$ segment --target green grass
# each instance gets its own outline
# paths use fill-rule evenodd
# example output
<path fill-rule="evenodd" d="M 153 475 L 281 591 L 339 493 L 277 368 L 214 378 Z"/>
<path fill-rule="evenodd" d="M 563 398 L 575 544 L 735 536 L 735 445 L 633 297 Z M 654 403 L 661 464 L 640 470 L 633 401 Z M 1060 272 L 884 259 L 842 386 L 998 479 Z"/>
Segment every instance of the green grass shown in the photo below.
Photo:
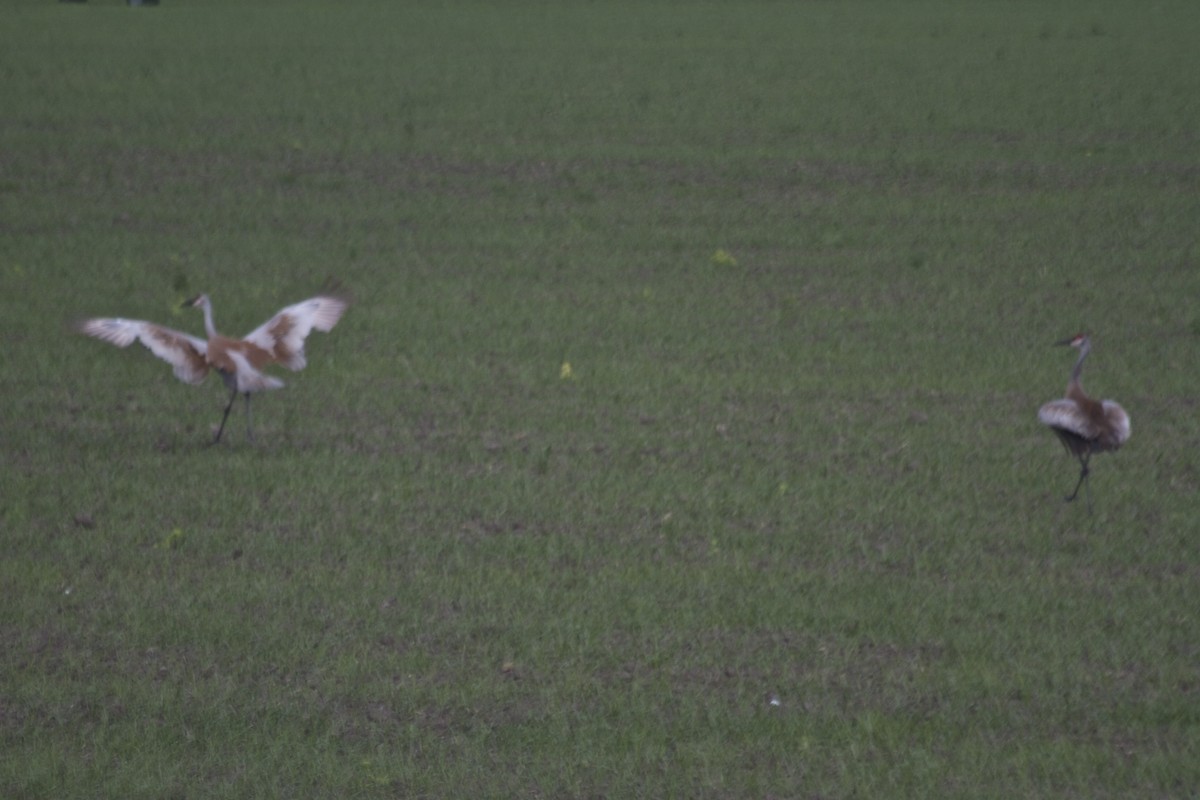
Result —
<path fill-rule="evenodd" d="M 108 2 L 14 4 L 0 33 L 0 590 L 0 795 L 7 797 L 1181 797 L 1200 786 L 1196 363 L 1200 360 L 1199 12 L 1189 3 L 282 3 L 168 2 L 149 10 Z M 255 403 L 256 444 L 243 441 L 240 407 L 220 448 L 205 445 L 225 397 L 218 383 L 189 388 L 140 348 L 126 353 L 67 332 L 79 315 L 126 315 L 200 332 L 199 316 L 176 308 L 187 293 L 210 292 L 219 329 L 240 335 L 333 276 L 355 291 L 356 303 L 334 332 L 309 339 L 310 367 Z M 1036 407 L 1063 392 L 1073 354 L 1047 345 L 1082 328 L 1095 335 L 1084 384 L 1130 411 L 1134 434 L 1126 449 L 1093 462 L 1094 511 L 1061 502 L 1078 469 L 1036 420 Z"/>

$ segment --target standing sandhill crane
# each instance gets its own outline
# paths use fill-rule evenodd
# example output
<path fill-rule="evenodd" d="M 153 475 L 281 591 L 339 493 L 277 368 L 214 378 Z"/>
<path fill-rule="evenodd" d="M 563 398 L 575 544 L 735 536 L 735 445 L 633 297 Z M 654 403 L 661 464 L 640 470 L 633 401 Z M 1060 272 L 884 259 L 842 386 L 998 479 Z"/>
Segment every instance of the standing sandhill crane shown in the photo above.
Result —
<path fill-rule="evenodd" d="M 116 318 L 98 318 L 85 320 L 76 325 L 79 332 L 124 348 L 138 340 L 155 355 L 173 366 L 176 377 L 190 384 L 201 384 L 211 367 L 219 373 L 232 394 L 212 443 L 219 442 L 230 411 L 238 393 L 244 394 L 246 404 L 247 438 L 253 440 L 250 410 L 250 396 L 253 392 L 282 388 L 284 382 L 260 372 L 267 365 L 276 362 L 295 372 L 306 365 L 303 342 L 313 329 L 328 332 L 335 326 L 349 305 L 348 299 L 333 295 L 316 296 L 285 308 L 240 340 L 218 335 L 213 323 L 211 301 L 205 293 L 184 302 L 183 307 L 199 307 L 203 310 L 207 341 L 149 322 Z"/>
<path fill-rule="evenodd" d="M 1048 402 L 1041 407 L 1038 413 L 1039 420 L 1053 430 L 1069 453 L 1077 457 L 1081 465 L 1081 473 L 1075 489 L 1065 500 L 1070 502 L 1074 500 L 1089 474 L 1088 462 L 1093 453 L 1115 451 L 1129 439 L 1131 430 L 1129 416 L 1119 404 L 1111 400 L 1096 401 L 1088 396 L 1081 387 L 1080 376 L 1083 363 L 1092 349 L 1088 334 L 1082 333 L 1054 344 L 1061 346 L 1072 346 L 1080 351 L 1072 371 L 1065 398 Z M 1089 514 L 1092 509 L 1089 484 L 1087 491 Z"/>

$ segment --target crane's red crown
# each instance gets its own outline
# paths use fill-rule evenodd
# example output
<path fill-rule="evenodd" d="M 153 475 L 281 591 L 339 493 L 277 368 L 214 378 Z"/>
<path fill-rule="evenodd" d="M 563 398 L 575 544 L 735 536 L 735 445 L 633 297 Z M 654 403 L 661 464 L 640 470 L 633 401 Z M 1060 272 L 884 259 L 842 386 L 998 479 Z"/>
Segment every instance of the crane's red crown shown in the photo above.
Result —
<path fill-rule="evenodd" d="M 1085 332 L 1080 332 L 1072 337 L 1056 342 L 1056 345 L 1076 347 L 1076 348 L 1081 347 L 1088 338 L 1088 334 Z"/>

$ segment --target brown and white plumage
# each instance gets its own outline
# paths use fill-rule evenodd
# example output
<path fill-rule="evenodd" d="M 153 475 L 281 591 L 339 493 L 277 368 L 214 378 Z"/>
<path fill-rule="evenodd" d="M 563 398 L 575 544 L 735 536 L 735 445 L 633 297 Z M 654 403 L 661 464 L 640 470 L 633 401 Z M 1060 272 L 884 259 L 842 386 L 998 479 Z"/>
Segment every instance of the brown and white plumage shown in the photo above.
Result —
<path fill-rule="evenodd" d="M 158 357 L 172 365 L 177 378 L 189 384 L 200 384 L 208 374 L 209 365 L 206 359 L 207 345 L 205 341 L 181 332 L 145 321 L 116 318 L 97 318 L 83 321 L 76 326 L 79 332 L 124 348 L 138 340 Z"/>
<path fill-rule="evenodd" d="M 247 435 L 252 438 L 250 415 L 250 393 L 280 388 L 284 385 L 282 381 L 261 371 L 268 365 L 276 362 L 293 371 L 301 370 L 306 364 L 304 341 L 313 330 L 328 332 L 335 326 L 349 305 L 348 299 L 333 295 L 321 295 L 284 308 L 241 340 L 219 335 L 213 323 L 211 302 L 207 295 L 201 294 L 183 304 L 203 309 L 207 341 L 151 322 L 114 318 L 96 318 L 83 321 L 76 326 L 79 332 L 124 348 L 138 340 L 155 355 L 172 365 L 175 376 L 186 383 L 197 384 L 203 381 L 210 369 L 216 370 L 231 391 L 230 400 L 214 439 L 219 440 L 234 400 L 239 392 L 246 397 Z"/>
<path fill-rule="evenodd" d="M 1039 410 L 1038 419 L 1053 430 L 1069 453 L 1078 458 L 1081 465 L 1080 477 L 1073 493 L 1067 497 L 1067 501 L 1073 501 L 1089 474 L 1088 462 L 1092 454 L 1117 450 L 1129 439 L 1131 431 L 1129 416 L 1119 404 L 1111 400 L 1096 401 L 1085 393 L 1080 383 L 1081 367 L 1091 350 L 1090 337 L 1085 334 L 1080 334 L 1055 344 L 1078 348 L 1079 355 L 1073 368 L 1064 398 L 1046 403 Z M 1090 512 L 1090 484 L 1088 491 Z"/>

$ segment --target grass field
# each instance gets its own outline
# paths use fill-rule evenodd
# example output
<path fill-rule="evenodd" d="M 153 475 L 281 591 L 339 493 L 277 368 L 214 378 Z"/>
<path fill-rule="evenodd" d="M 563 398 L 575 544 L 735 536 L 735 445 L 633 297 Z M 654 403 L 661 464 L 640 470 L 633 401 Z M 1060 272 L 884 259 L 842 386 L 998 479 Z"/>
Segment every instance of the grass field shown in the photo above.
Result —
<path fill-rule="evenodd" d="M 0 36 L 0 796 L 8 798 L 776 797 L 1188 798 L 1200 788 L 1200 240 L 1200 7 L 1190 2 L 433 3 L 183 2 L 142 9 L 96 1 L 11 3 Z M 226 398 L 219 381 L 189 388 L 140 347 L 124 352 L 68 332 L 84 314 L 152 319 L 199 335 L 200 315 L 177 307 L 187 294 L 210 292 L 220 329 L 240 335 L 334 277 L 357 301 L 336 330 L 309 338 L 309 367 L 255 402 L 256 443 L 245 442 L 239 406 L 220 447 L 205 446 Z M 1074 353 L 1049 344 L 1085 328 L 1095 336 L 1084 385 L 1125 405 L 1134 423 L 1129 445 L 1093 461 L 1094 512 L 1062 501 L 1079 472 L 1035 413 L 1064 390 Z"/>

